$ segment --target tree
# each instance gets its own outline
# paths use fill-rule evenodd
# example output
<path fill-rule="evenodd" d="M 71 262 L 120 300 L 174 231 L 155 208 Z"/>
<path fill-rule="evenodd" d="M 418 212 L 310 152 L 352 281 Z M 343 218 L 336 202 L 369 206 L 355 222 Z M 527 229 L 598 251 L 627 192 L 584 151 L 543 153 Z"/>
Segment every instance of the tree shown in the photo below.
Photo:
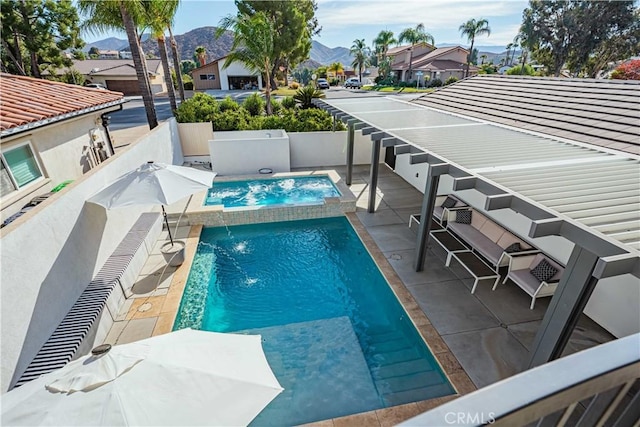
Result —
<path fill-rule="evenodd" d="M 79 18 L 76 10 L 70 0 L 53 1 L 49 0 L 3 0 L 0 4 L 0 14 L 2 23 L 1 32 L 1 52 L 2 68 L 12 73 L 23 75 L 28 75 L 38 78 L 42 78 L 42 72 L 46 70 L 55 75 L 55 69 L 72 66 L 72 61 L 63 52 L 72 49 L 79 49 L 84 46 L 84 42 L 80 37 Z"/>
<path fill-rule="evenodd" d="M 581 74 L 585 68 L 590 73 L 598 72 L 606 64 L 594 58 L 596 54 L 604 53 L 608 60 L 622 59 L 638 49 L 638 12 L 632 1 L 602 1 L 572 0 L 551 2 L 540 0 L 530 0 L 529 7 L 525 9 L 519 35 L 522 40 L 521 45 L 529 50 L 532 56 L 537 62 L 546 66 L 550 73 L 558 77 L 565 64 L 575 76 Z M 607 51 L 614 53 L 608 56 Z"/>
<path fill-rule="evenodd" d="M 95 0 L 79 0 L 78 6 L 83 15 L 89 17 L 85 20 L 84 27 L 96 33 L 102 33 L 112 30 L 120 30 L 124 27 L 129 43 L 139 87 L 142 97 L 150 129 L 157 127 L 158 123 L 144 54 L 140 45 L 137 26 L 142 24 L 143 7 L 140 0 L 111 0 L 107 1 Z"/>
<path fill-rule="evenodd" d="M 272 111 L 271 98 L 271 83 L 272 61 L 274 54 L 274 30 L 272 22 L 264 12 L 258 12 L 251 16 L 245 15 L 235 16 L 229 15 L 221 20 L 218 30 L 218 37 L 225 29 L 232 29 L 234 33 L 234 40 L 231 49 L 222 67 L 226 68 L 236 61 L 244 63 L 248 68 L 259 72 L 265 76 L 266 115 L 271 115 Z"/>
<path fill-rule="evenodd" d="M 265 1 L 261 0 L 236 0 L 235 3 L 238 9 L 238 15 L 246 15 L 251 16 L 262 11 L 268 17 L 272 24 L 274 31 L 274 43 L 271 74 L 272 78 L 271 85 L 275 88 L 277 84 L 274 77 L 279 68 L 283 67 L 286 73 L 308 58 L 311 50 L 311 38 L 320 33 L 321 29 L 314 14 L 317 9 L 316 0 L 298 0 L 294 1 L 286 0 Z"/>
<path fill-rule="evenodd" d="M 406 80 L 410 80 L 412 77 L 413 47 L 416 43 L 429 43 L 433 45 L 436 43 L 432 35 L 426 32 L 425 28 L 423 23 L 419 23 L 415 28 L 407 28 L 402 31 L 399 35 L 398 40 L 399 43 L 408 42 L 410 43 L 410 56 L 408 76 Z"/>
<path fill-rule="evenodd" d="M 197 61 L 198 65 L 198 67 L 203 67 L 206 63 L 206 48 L 203 46 L 197 46 L 195 50 L 194 57 Z"/>
<path fill-rule="evenodd" d="M 490 36 L 491 30 L 486 19 L 481 19 L 477 21 L 474 19 L 469 19 L 465 24 L 460 25 L 459 30 L 462 36 L 466 36 L 470 44 L 468 61 L 465 67 L 465 77 L 468 77 L 470 64 L 473 62 L 478 62 L 473 60 L 473 56 L 475 39 L 478 36 L 485 35 Z"/>
<path fill-rule="evenodd" d="M 188 75 L 193 69 L 197 68 L 197 64 L 192 60 L 182 60 L 180 63 L 180 69 L 182 73 L 182 74 L 186 74 Z"/>
<path fill-rule="evenodd" d="M 164 32 L 169 22 L 171 22 L 179 4 L 178 0 L 148 0 L 143 2 L 144 18 L 146 26 L 150 29 L 152 37 L 156 38 L 164 73 L 164 77 L 167 84 L 167 90 L 172 112 L 177 109 L 176 97 L 167 54 Z M 176 80 L 180 73 L 176 73 Z"/>
<path fill-rule="evenodd" d="M 359 77 L 359 81 L 362 82 L 362 70 L 369 65 L 369 60 L 370 50 L 365 43 L 365 39 L 355 39 L 351 48 L 350 52 L 354 59 L 351 65 L 358 69 Z"/>
<path fill-rule="evenodd" d="M 378 70 L 379 74 L 385 78 L 388 76 L 386 66 L 388 62 L 387 59 L 387 53 L 390 45 L 397 43 L 393 32 L 388 30 L 382 30 L 374 40 L 373 42 L 375 50 L 378 60 Z"/>
<path fill-rule="evenodd" d="M 93 46 L 89 49 L 88 54 L 91 55 L 99 55 L 100 51 L 96 46 Z"/>
<path fill-rule="evenodd" d="M 341 74 L 343 74 L 344 70 L 342 63 L 338 62 L 334 62 L 327 67 L 327 70 L 332 72 L 335 74 L 336 78 Z"/>

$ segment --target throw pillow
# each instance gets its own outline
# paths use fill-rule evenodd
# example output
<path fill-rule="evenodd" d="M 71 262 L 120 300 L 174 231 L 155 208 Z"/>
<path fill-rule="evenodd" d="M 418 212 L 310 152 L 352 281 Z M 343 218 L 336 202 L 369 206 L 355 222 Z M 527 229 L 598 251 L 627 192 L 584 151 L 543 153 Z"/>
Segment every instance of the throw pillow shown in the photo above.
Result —
<path fill-rule="evenodd" d="M 543 281 L 547 282 L 559 271 L 545 259 L 544 259 L 539 263 L 529 272 L 541 282 Z"/>
<path fill-rule="evenodd" d="M 512 253 L 519 252 L 522 250 L 519 242 L 515 242 L 504 249 L 504 252 L 508 253 Z"/>
<path fill-rule="evenodd" d="M 455 222 L 463 224 L 471 224 L 472 212 L 471 210 L 460 210 L 456 211 L 456 217 Z"/>
<path fill-rule="evenodd" d="M 451 197 L 447 197 L 443 203 L 442 202 L 441 207 L 446 208 L 451 208 L 455 206 L 457 202 L 457 200 Z"/>

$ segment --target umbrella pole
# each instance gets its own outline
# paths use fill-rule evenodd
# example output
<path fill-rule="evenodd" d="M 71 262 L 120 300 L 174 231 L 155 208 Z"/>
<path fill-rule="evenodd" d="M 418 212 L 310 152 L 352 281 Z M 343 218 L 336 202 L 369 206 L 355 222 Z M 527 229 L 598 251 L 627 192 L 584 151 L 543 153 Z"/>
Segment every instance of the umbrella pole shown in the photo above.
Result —
<path fill-rule="evenodd" d="M 161 206 L 162 210 L 162 213 L 164 218 L 168 233 L 170 241 L 172 245 L 174 244 L 170 229 L 169 223 L 168 222 L 168 218 L 166 212 L 164 208 L 164 205 Z"/>

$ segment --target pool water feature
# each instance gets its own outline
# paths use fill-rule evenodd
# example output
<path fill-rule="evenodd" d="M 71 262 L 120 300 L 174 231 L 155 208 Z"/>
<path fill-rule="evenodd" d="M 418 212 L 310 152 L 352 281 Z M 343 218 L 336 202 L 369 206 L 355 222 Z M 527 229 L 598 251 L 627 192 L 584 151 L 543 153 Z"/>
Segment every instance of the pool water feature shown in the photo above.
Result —
<path fill-rule="evenodd" d="M 205 206 L 212 205 L 223 205 L 227 208 L 276 205 L 303 205 L 324 203 L 324 197 L 340 197 L 340 193 L 328 176 L 295 176 L 295 177 L 260 179 L 237 181 L 214 181 L 214 185 L 208 192 L 205 202 Z"/>
<path fill-rule="evenodd" d="M 261 334 L 266 356 L 277 378 L 285 389 L 254 421 L 251 425 L 297 425 L 451 394 L 455 392 L 345 216 L 312 220 L 209 228 L 204 228 L 173 329 L 188 327 L 210 331 Z"/>

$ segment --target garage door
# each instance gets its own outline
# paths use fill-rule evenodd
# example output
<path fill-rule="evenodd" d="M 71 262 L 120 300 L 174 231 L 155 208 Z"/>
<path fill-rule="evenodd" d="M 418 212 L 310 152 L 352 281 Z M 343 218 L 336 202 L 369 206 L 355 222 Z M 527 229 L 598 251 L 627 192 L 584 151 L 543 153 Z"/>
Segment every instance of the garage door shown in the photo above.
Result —
<path fill-rule="evenodd" d="M 129 96 L 136 95 L 140 95 L 139 85 L 137 80 L 106 80 L 106 85 L 109 90 L 121 92 Z"/>

